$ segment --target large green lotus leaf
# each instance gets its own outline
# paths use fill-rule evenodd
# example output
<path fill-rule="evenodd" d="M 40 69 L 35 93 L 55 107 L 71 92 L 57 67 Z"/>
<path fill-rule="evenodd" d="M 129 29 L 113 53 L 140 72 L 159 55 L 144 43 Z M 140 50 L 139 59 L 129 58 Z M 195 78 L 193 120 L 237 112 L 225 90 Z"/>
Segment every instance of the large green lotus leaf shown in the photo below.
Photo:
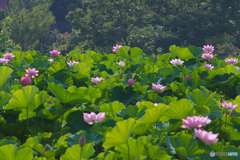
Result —
<path fill-rule="evenodd" d="M 188 49 L 192 54 L 195 58 L 201 58 L 202 53 L 204 52 L 201 47 L 191 46 L 189 47 L 188 48 Z"/>
<path fill-rule="evenodd" d="M 14 56 L 15 54 L 15 58 L 13 60 L 13 65 L 17 65 L 20 69 L 22 67 L 21 64 L 22 61 L 25 56 L 25 52 L 22 52 L 22 53 L 19 51 L 13 51 L 14 52 L 12 52 Z"/>
<path fill-rule="evenodd" d="M 186 60 L 186 61 L 192 58 L 194 58 L 193 54 L 190 52 L 188 48 L 184 48 L 178 47 L 174 45 L 172 45 L 171 47 L 170 45 L 169 51 L 174 55 L 178 56 L 178 58 L 180 58 L 182 60 Z"/>
<path fill-rule="evenodd" d="M 73 56 L 73 60 L 74 59 L 80 60 L 80 62 L 83 62 L 86 63 L 91 69 L 93 66 L 94 61 L 91 57 L 90 59 L 90 56 L 83 54 L 76 54 Z"/>
<path fill-rule="evenodd" d="M 59 62 L 55 62 L 50 68 L 49 66 L 48 72 L 50 75 L 61 70 L 67 69 L 66 68 L 66 64 L 63 64 Z"/>
<path fill-rule="evenodd" d="M 207 79 L 211 79 L 218 75 L 229 74 L 234 73 L 232 74 L 239 75 L 240 73 L 240 71 L 236 68 L 237 67 L 232 65 L 228 65 L 224 67 L 216 70 L 210 70 L 209 73 L 209 77 L 208 75 Z"/>
<path fill-rule="evenodd" d="M 175 81 L 171 83 L 170 86 L 170 87 L 172 91 L 173 92 L 179 95 L 185 95 L 186 93 L 186 89 L 190 89 L 190 87 L 187 87 L 183 85 L 185 84 L 181 83 Z"/>
<path fill-rule="evenodd" d="M 138 121 L 137 120 L 137 124 L 143 124 L 156 123 L 160 121 L 164 120 L 166 119 L 162 119 L 164 114 L 165 114 L 169 107 L 169 106 L 160 103 L 159 105 L 158 103 L 158 106 L 154 108 L 152 108 L 145 110 L 145 113 L 143 117 Z"/>
<path fill-rule="evenodd" d="M 112 151 L 108 151 L 106 154 L 106 152 L 102 152 L 97 156 L 98 160 L 113 160 L 118 159 L 119 155 L 120 154 Z"/>
<path fill-rule="evenodd" d="M 123 109 L 122 107 L 119 112 L 118 110 L 119 113 L 116 114 L 119 115 L 119 116 L 124 118 L 125 119 L 137 117 L 138 109 L 138 107 L 136 106 L 129 105 L 129 106 L 125 108 L 125 104 Z"/>
<path fill-rule="evenodd" d="M 154 125 L 150 124 L 144 123 L 146 124 L 136 124 L 133 129 L 132 133 L 138 135 L 142 135 L 146 133 L 146 132 Z"/>
<path fill-rule="evenodd" d="M 233 105 L 238 104 L 237 108 L 234 110 L 237 111 L 239 114 L 240 112 L 240 96 L 237 96 L 233 102 L 232 101 Z"/>
<path fill-rule="evenodd" d="M 158 70 L 158 74 L 163 76 L 164 77 L 166 82 L 170 83 L 175 79 L 173 78 L 179 77 L 180 73 L 180 71 L 178 67 L 172 66 L 170 67 L 163 67 Z"/>
<path fill-rule="evenodd" d="M 209 146 L 211 150 L 211 151 L 218 152 L 228 152 L 229 156 L 220 156 L 218 157 L 222 160 L 236 160 L 237 158 L 238 155 L 239 157 L 239 148 L 236 147 L 232 145 L 224 146 L 223 143 L 219 142 L 217 142 Z"/>
<path fill-rule="evenodd" d="M 14 92 L 13 95 L 9 101 L 9 102 L 5 107 L 4 105 L 3 109 L 15 109 L 17 110 L 29 107 L 29 109 L 35 109 L 41 104 L 41 100 L 39 94 L 38 95 L 39 90 L 36 86 L 30 85 L 28 86 L 26 86 L 21 89 Z"/>
<path fill-rule="evenodd" d="M 90 74 L 89 73 L 91 69 L 88 65 L 87 63 L 81 62 L 79 63 L 74 65 L 73 68 L 74 72 L 78 72 L 78 78 L 81 78 L 90 77 Z"/>
<path fill-rule="evenodd" d="M 24 148 L 17 151 L 17 147 L 15 145 L 9 144 L 10 145 L 5 145 L 0 147 L 0 159 L 3 160 L 32 160 L 33 158 L 33 153 L 32 149 L 28 148 Z"/>
<path fill-rule="evenodd" d="M 97 53 L 93 51 L 87 51 L 86 53 L 91 56 L 92 59 L 96 62 L 101 62 L 103 58 L 103 55 L 99 53 Z"/>
<path fill-rule="evenodd" d="M 192 90 L 198 88 L 200 88 L 200 86 L 205 86 L 206 88 L 206 84 L 204 80 L 200 79 L 191 79 L 183 82 L 184 86 L 190 86 Z"/>
<path fill-rule="evenodd" d="M 11 74 L 13 71 L 14 70 L 10 68 L 5 66 L 1 66 L 0 69 L 0 87 L 4 85 L 4 84 L 11 75 Z"/>
<path fill-rule="evenodd" d="M 205 147 L 199 145 L 197 140 L 192 137 L 191 135 L 183 134 L 182 135 L 172 136 L 167 137 L 166 139 L 168 147 L 172 149 L 171 150 L 175 151 L 176 153 L 180 158 L 181 159 L 188 159 L 192 158 L 197 157 L 206 153 L 210 154 L 209 153 L 209 151 L 205 151 L 207 150 L 203 149 Z"/>
<path fill-rule="evenodd" d="M 7 93 L 2 91 L 1 93 L 0 91 L 0 110 L 4 104 L 5 105 L 6 105 L 11 97 L 11 94 Z"/>
<path fill-rule="evenodd" d="M 106 116 L 111 116 L 109 117 L 114 118 L 116 117 L 118 112 L 125 108 L 125 105 L 124 104 L 117 101 L 113 101 L 115 102 L 106 103 L 100 106 L 100 110 L 101 112 L 105 112 L 106 114 Z"/>
<path fill-rule="evenodd" d="M 71 147 L 67 148 L 66 152 L 65 153 L 61 158 L 60 160 L 79 160 L 80 158 L 80 152 L 81 150 L 81 160 L 88 160 L 90 156 L 92 156 L 94 153 L 95 152 L 94 147 L 95 144 L 93 143 L 89 143 L 87 144 L 82 147 L 82 152 L 81 149 L 81 148 L 79 144 L 77 144 Z"/>
<path fill-rule="evenodd" d="M 126 46 L 122 46 L 124 47 L 119 48 L 117 52 L 117 56 L 118 55 L 122 58 L 130 59 L 129 58 L 128 52 L 130 49 L 130 47 Z"/>
<path fill-rule="evenodd" d="M 195 89 L 195 90 L 186 94 L 186 96 L 193 104 L 194 105 L 197 112 L 198 113 L 204 116 L 208 116 L 213 120 L 218 117 L 222 117 L 222 114 L 218 104 L 216 100 L 214 99 L 212 94 L 205 93 L 202 91 L 198 89 Z M 208 115 L 206 111 L 206 107 L 208 107 L 210 110 L 210 114 Z"/>
<path fill-rule="evenodd" d="M 166 121 L 167 121 L 171 119 L 181 120 L 186 118 L 188 116 L 192 115 L 193 111 L 195 110 L 193 105 L 190 100 L 186 99 L 180 99 L 182 100 L 171 102 L 169 105 L 169 109 L 164 113 L 163 118 L 164 119 L 166 118 L 165 122 Z"/>
<path fill-rule="evenodd" d="M 105 137 L 105 142 L 103 144 L 104 148 L 107 149 L 108 149 L 115 146 L 126 143 L 132 132 L 132 130 L 136 122 L 134 119 L 130 118 L 130 119 L 119 122 L 118 121 L 116 125 L 112 130 L 112 131 L 107 133 Z"/>

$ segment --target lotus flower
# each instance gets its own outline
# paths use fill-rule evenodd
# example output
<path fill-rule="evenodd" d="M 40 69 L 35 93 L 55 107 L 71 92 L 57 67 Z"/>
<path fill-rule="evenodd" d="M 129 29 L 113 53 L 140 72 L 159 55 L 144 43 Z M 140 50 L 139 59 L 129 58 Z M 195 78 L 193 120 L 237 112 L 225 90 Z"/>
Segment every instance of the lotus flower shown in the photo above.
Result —
<path fill-rule="evenodd" d="M 118 63 L 120 67 L 122 67 L 126 64 L 125 63 L 121 61 Z"/>
<path fill-rule="evenodd" d="M 4 58 L 0 58 L 0 63 L 5 64 L 6 64 L 10 61 L 9 60 Z"/>
<path fill-rule="evenodd" d="M 37 75 L 38 77 L 38 73 L 39 71 L 35 69 L 37 68 L 30 69 L 30 67 L 27 71 L 26 69 L 27 74 L 25 74 L 25 76 L 35 78 Z"/>
<path fill-rule="evenodd" d="M 240 69 L 237 65 L 236 67 L 239 71 Z"/>
<path fill-rule="evenodd" d="M 206 60 L 212 60 L 214 57 L 215 56 L 211 53 L 203 53 L 201 57 Z"/>
<path fill-rule="evenodd" d="M 214 51 L 214 46 L 210 45 L 204 45 L 202 49 L 204 49 L 202 50 L 209 53 L 213 53 Z"/>
<path fill-rule="evenodd" d="M 210 65 L 212 64 L 204 64 L 204 66 L 209 70 L 211 70 L 215 67 Z"/>
<path fill-rule="evenodd" d="M 173 65 L 180 65 L 184 63 L 185 62 L 179 59 L 173 59 L 169 62 Z"/>
<path fill-rule="evenodd" d="M 29 77 L 23 77 L 20 79 L 20 83 L 22 86 L 31 85 L 31 78 Z"/>
<path fill-rule="evenodd" d="M 234 58 L 230 58 L 232 59 L 226 59 L 225 62 L 229 64 L 237 64 L 238 63 L 238 59 Z"/>
<path fill-rule="evenodd" d="M 103 112 L 98 113 L 97 115 L 93 112 L 89 113 L 91 114 L 85 113 L 83 113 L 83 117 L 85 122 L 91 125 L 95 123 L 100 123 L 104 120 L 105 116 L 105 113 Z"/>
<path fill-rule="evenodd" d="M 157 107 L 158 103 L 154 103 L 154 106 Z"/>
<path fill-rule="evenodd" d="M 76 61 L 70 62 L 72 61 L 66 63 L 71 67 L 73 67 L 74 64 L 77 63 L 75 64 L 80 63 Z"/>
<path fill-rule="evenodd" d="M 115 45 L 117 46 L 113 46 L 113 52 L 117 53 L 118 49 L 122 47 L 122 45 Z"/>
<path fill-rule="evenodd" d="M 235 110 L 238 105 L 239 104 L 233 105 L 232 102 L 227 103 L 226 101 L 223 103 L 221 103 L 221 107 L 222 106 L 226 108 L 231 108 L 231 110 Z"/>
<path fill-rule="evenodd" d="M 153 59 L 156 63 L 157 60 L 157 56 L 155 55 Z"/>
<path fill-rule="evenodd" d="M 139 101 L 135 104 L 137 105 L 141 102 Z"/>
<path fill-rule="evenodd" d="M 157 85 L 154 83 L 152 83 L 152 89 L 157 91 L 162 92 L 165 90 L 165 86 L 158 84 Z"/>
<path fill-rule="evenodd" d="M 134 85 L 135 83 L 133 79 L 129 79 L 127 83 L 129 84 L 127 85 Z"/>
<path fill-rule="evenodd" d="M 48 59 L 49 62 L 54 62 L 54 60 L 52 59 Z"/>
<path fill-rule="evenodd" d="M 4 58 L 10 60 L 14 58 L 16 56 L 11 54 L 13 53 L 8 54 L 10 53 L 7 53 L 3 55 Z"/>
<path fill-rule="evenodd" d="M 200 128 L 204 126 L 205 126 L 211 122 L 211 120 L 207 117 L 194 116 L 190 117 L 189 116 L 185 119 L 182 119 L 182 121 L 183 121 L 185 125 L 182 125 L 181 127 L 186 129 L 193 128 Z"/>
<path fill-rule="evenodd" d="M 186 74 L 185 79 L 190 80 L 191 78 L 191 76 L 190 75 L 187 75 Z"/>
<path fill-rule="evenodd" d="M 61 52 L 60 52 L 57 50 L 52 50 L 54 51 L 50 51 L 51 56 L 54 57 L 58 57 L 59 56 Z"/>
<path fill-rule="evenodd" d="M 195 127 L 194 129 L 195 133 L 195 136 L 202 140 L 204 143 L 208 144 L 212 144 L 218 141 L 217 135 L 218 137 L 219 133 L 215 134 L 214 134 L 211 132 L 206 132 L 208 131 L 198 129 L 198 131 Z"/>
<path fill-rule="evenodd" d="M 96 84 L 97 84 L 101 83 L 102 79 L 102 76 L 101 78 L 95 77 L 97 78 L 92 78 L 91 81 Z"/>

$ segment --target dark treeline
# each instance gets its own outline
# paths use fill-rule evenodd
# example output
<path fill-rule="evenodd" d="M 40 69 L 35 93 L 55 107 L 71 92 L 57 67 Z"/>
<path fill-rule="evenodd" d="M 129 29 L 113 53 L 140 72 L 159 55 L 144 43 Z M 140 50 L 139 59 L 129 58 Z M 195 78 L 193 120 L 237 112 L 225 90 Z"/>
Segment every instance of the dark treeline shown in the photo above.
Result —
<path fill-rule="evenodd" d="M 19 44 L 22 50 L 39 50 L 42 52 L 47 52 L 52 49 L 58 49 L 65 53 L 77 47 L 83 50 L 94 50 L 103 53 L 107 53 L 112 51 L 112 46 L 117 44 L 126 45 L 133 47 L 139 47 L 149 54 L 167 52 L 170 45 L 186 46 L 191 45 L 201 46 L 205 44 L 210 44 L 215 45 L 219 53 L 232 54 L 238 54 L 240 46 L 240 1 L 232 0 L 153 0 L 149 1 L 145 0 L 140 1 L 136 0 L 120 0 L 116 1 L 110 0 L 99 1 L 93 0 L 9 0 L 9 6 L 7 10 L 1 12 L 1 18 L 9 16 L 12 20 L 10 25 L 11 31 L 11 38 L 15 44 Z"/>

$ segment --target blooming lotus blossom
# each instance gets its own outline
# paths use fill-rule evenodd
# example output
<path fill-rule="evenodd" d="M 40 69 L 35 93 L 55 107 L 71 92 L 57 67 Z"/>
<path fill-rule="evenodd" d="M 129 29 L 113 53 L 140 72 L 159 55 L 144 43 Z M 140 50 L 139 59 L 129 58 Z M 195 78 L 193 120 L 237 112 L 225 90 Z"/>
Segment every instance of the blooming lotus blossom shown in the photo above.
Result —
<path fill-rule="evenodd" d="M 154 106 L 157 107 L 158 103 L 154 103 Z"/>
<path fill-rule="evenodd" d="M 206 60 L 212 60 L 214 57 L 215 56 L 211 53 L 203 53 L 201 57 Z"/>
<path fill-rule="evenodd" d="M 120 67 L 122 67 L 126 64 L 125 63 L 121 61 L 118 63 Z"/>
<path fill-rule="evenodd" d="M 127 83 L 129 84 L 127 85 L 134 85 L 135 83 L 133 79 L 129 79 Z"/>
<path fill-rule="evenodd" d="M 169 62 L 173 65 L 180 65 L 184 63 L 185 62 L 179 59 L 173 59 Z"/>
<path fill-rule="evenodd" d="M 122 47 L 122 45 L 115 45 L 117 46 L 113 46 L 113 52 L 117 53 L 118 49 Z"/>
<path fill-rule="evenodd" d="M 137 105 L 141 102 L 139 101 L 135 104 Z"/>
<path fill-rule="evenodd" d="M 152 89 L 157 91 L 162 92 L 165 90 L 165 86 L 162 86 L 164 85 L 152 83 Z"/>
<path fill-rule="evenodd" d="M 6 64 L 10 61 L 9 60 L 4 58 L 0 58 L 0 63 L 5 64 Z"/>
<path fill-rule="evenodd" d="M 223 103 L 221 103 L 221 107 L 222 106 L 226 108 L 231 108 L 231 110 L 235 110 L 238 105 L 239 104 L 233 105 L 232 102 L 227 103 L 226 101 Z"/>
<path fill-rule="evenodd" d="M 211 53 L 215 52 L 214 51 L 214 46 L 210 45 L 204 45 L 202 49 L 206 52 Z"/>
<path fill-rule="evenodd" d="M 232 59 L 226 59 L 225 62 L 229 64 L 237 64 L 238 63 L 238 59 L 234 58 L 230 58 Z"/>
<path fill-rule="evenodd" d="M 182 125 L 181 128 L 189 129 L 190 128 L 200 128 L 204 126 L 205 126 L 211 122 L 211 120 L 207 117 L 194 116 L 190 117 L 189 116 L 185 119 L 182 119 L 182 121 L 183 121 L 185 125 Z"/>
<path fill-rule="evenodd" d="M 218 137 L 219 133 L 215 134 L 214 134 L 210 131 L 211 132 L 206 132 L 208 131 L 198 129 L 198 131 L 195 127 L 194 129 L 195 133 L 195 136 L 202 140 L 204 143 L 208 144 L 212 144 L 218 141 L 217 135 Z"/>
<path fill-rule="evenodd" d="M 26 69 L 27 74 L 25 74 L 25 76 L 35 78 L 37 75 L 38 77 L 38 73 L 39 71 L 35 69 L 37 68 L 30 69 L 30 67 L 27 71 Z"/>
<path fill-rule="evenodd" d="M 105 113 L 103 112 L 98 113 L 97 115 L 93 112 L 89 113 L 91 114 L 85 113 L 83 113 L 83 117 L 85 122 L 91 125 L 95 123 L 100 123 L 104 120 L 105 116 Z"/>
<path fill-rule="evenodd" d="M 50 51 L 51 56 L 54 57 L 58 57 L 59 56 L 61 52 L 60 52 L 57 50 L 52 50 L 54 51 Z"/>
<path fill-rule="evenodd" d="M 190 80 L 191 78 L 191 76 L 190 75 L 187 75 L 186 74 L 185 79 Z"/>
<path fill-rule="evenodd" d="M 102 76 L 101 78 L 95 77 L 97 78 L 92 78 L 91 81 L 96 84 L 97 84 L 101 83 L 102 79 Z"/>
<path fill-rule="evenodd" d="M 52 59 L 48 59 L 49 62 L 54 62 L 54 60 Z"/>
<path fill-rule="evenodd" d="M 31 83 L 31 78 L 29 77 L 22 77 L 20 80 L 20 84 L 23 86 L 30 85 Z"/>
<path fill-rule="evenodd" d="M 70 62 L 72 61 L 66 63 L 71 67 L 73 67 L 74 64 L 76 63 L 76 64 L 80 62 L 76 61 Z"/>
<path fill-rule="evenodd" d="M 215 67 L 210 64 L 204 64 L 204 66 L 209 70 L 211 70 Z"/>
<path fill-rule="evenodd" d="M 10 60 L 14 58 L 16 56 L 11 53 L 10 54 L 8 53 L 7 53 L 3 55 L 4 58 Z"/>

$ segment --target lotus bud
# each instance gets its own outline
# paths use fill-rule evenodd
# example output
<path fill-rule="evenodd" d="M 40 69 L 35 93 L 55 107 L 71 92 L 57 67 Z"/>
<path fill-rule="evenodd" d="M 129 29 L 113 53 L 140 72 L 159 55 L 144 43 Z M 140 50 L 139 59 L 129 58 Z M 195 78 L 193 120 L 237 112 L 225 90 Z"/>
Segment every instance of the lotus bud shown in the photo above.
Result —
<path fill-rule="evenodd" d="M 82 148 L 86 143 L 86 140 L 84 136 L 81 136 L 79 140 L 79 144 Z"/>

